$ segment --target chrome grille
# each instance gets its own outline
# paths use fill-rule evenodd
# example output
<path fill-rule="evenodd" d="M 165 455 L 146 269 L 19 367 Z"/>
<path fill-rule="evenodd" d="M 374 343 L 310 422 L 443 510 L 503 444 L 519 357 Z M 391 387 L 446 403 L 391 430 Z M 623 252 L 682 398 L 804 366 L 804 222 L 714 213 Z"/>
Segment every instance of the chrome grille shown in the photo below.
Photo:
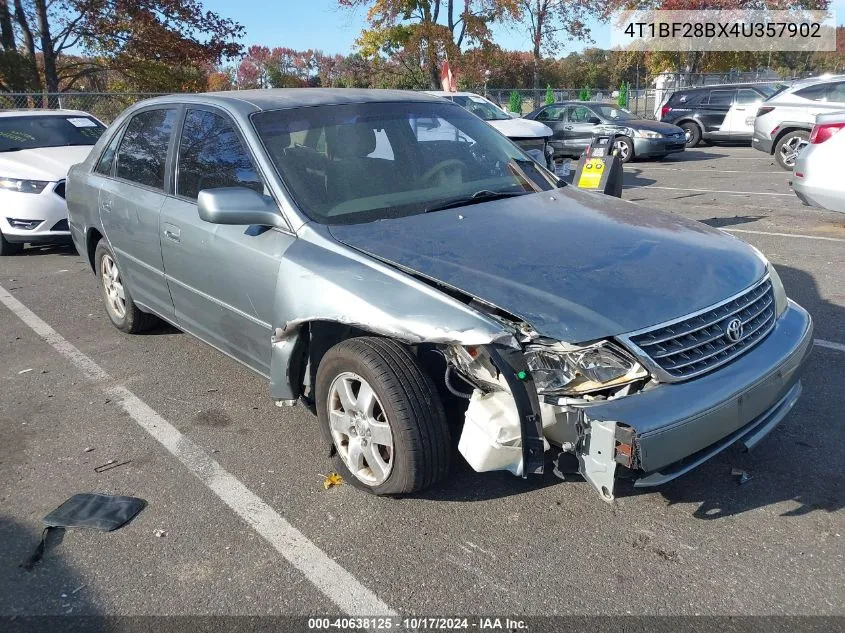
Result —
<path fill-rule="evenodd" d="M 751 348 L 769 333 L 775 323 L 775 304 L 771 281 L 767 279 L 745 293 L 723 304 L 679 322 L 630 337 L 630 341 L 671 377 L 678 380 L 689 378 L 707 372 L 727 363 Z M 727 325 L 737 317 L 742 323 L 742 330 L 737 340 L 733 341 L 728 337 Z"/>

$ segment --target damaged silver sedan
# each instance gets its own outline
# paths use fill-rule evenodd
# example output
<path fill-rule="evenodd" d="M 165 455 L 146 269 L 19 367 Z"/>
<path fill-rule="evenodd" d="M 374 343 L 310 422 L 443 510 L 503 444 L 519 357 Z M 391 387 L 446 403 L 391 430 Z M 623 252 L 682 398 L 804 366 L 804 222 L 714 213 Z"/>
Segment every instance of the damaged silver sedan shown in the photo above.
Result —
<path fill-rule="evenodd" d="M 522 478 L 553 469 L 582 474 L 605 500 L 613 500 L 615 482 L 624 476 L 639 486 L 655 486 L 681 475 L 735 442 L 754 447 L 791 410 L 801 391 L 799 372 L 811 347 L 812 325 L 808 313 L 787 298 L 777 273 L 761 253 L 726 233 L 686 219 L 565 186 L 502 135 L 459 106 L 416 92 L 297 89 L 169 96 L 139 103 L 116 120 L 85 161 L 68 174 L 67 195 L 72 237 L 95 271 L 108 315 L 117 328 L 134 334 L 162 319 L 208 343 L 269 380 L 271 396 L 281 405 L 303 402 L 318 414 L 315 429 L 297 428 L 296 434 L 322 431 L 343 475 L 376 494 L 410 494 L 448 475 L 453 443 L 476 471 L 506 470 Z"/>

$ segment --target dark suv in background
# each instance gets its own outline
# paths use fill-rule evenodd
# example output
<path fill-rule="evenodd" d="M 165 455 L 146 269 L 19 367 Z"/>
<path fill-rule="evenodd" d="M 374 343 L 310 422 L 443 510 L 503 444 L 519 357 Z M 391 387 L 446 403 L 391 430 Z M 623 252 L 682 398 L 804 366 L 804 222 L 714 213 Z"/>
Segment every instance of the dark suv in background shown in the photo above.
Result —
<path fill-rule="evenodd" d="M 702 141 L 708 142 L 719 141 L 751 141 L 754 130 L 754 116 L 759 105 L 766 99 L 777 93 L 780 87 L 775 84 L 732 84 L 680 89 L 671 94 L 661 107 L 660 114 L 661 121 L 677 125 L 685 131 L 686 147 L 695 147 Z"/>

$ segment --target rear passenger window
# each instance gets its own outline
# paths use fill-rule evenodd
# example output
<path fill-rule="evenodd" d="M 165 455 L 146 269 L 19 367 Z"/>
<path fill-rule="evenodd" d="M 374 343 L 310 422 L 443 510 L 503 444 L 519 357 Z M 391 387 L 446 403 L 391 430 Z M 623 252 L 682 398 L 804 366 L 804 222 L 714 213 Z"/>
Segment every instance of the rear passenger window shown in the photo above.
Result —
<path fill-rule="evenodd" d="M 709 96 L 709 100 L 708 104 L 712 106 L 728 106 L 732 105 L 736 91 L 732 90 L 712 90 Z"/>
<path fill-rule="evenodd" d="M 835 103 L 845 103 L 845 82 L 838 82 L 830 84 L 827 96 L 827 101 Z"/>
<path fill-rule="evenodd" d="M 176 117 L 176 109 L 156 109 L 142 112 L 134 116 L 128 125 L 117 154 L 116 176 L 143 185 L 160 189 L 164 188 L 165 167 L 169 142 Z"/>
<path fill-rule="evenodd" d="M 828 84 L 822 83 L 799 90 L 794 93 L 796 96 L 815 101 L 825 101 L 828 93 Z"/>
<path fill-rule="evenodd" d="M 188 110 L 187 112 L 180 142 L 177 170 L 177 194 L 195 200 L 199 192 L 205 189 L 228 187 L 248 187 L 260 193 L 264 192 L 264 186 L 254 167 L 250 156 L 244 147 L 232 123 L 224 117 L 205 110 Z"/>

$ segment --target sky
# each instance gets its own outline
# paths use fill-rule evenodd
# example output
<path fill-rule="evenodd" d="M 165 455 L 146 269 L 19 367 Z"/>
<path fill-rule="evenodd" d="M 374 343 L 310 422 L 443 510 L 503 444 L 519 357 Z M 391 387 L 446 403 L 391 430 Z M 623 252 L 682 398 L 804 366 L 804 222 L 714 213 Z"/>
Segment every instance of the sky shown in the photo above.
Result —
<path fill-rule="evenodd" d="M 243 41 L 244 45 L 262 44 L 270 47 L 283 46 L 299 50 L 316 49 L 328 54 L 347 54 L 353 51 L 355 41 L 366 24 L 366 9 L 340 9 L 336 0 L 236 0 L 203 0 L 203 5 L 210 10 L 237 21 L 245 27 L 246 33 Z M 497 25 L 493 27 L 495 43 L 508 50 L 530 50 L 531 42 L 526 30 L 519 25 Z M 610 48 L 610 28 L 605 25 L 595 23 L 589 25 L 593 31 L 594 43 L 573 42 L 562 48 L 558 55 L 580 50 L 589 45 Z M 836 10 L 837 25 L 845 25 L 845 0 L 832 0 L 831 9 Z"/>

